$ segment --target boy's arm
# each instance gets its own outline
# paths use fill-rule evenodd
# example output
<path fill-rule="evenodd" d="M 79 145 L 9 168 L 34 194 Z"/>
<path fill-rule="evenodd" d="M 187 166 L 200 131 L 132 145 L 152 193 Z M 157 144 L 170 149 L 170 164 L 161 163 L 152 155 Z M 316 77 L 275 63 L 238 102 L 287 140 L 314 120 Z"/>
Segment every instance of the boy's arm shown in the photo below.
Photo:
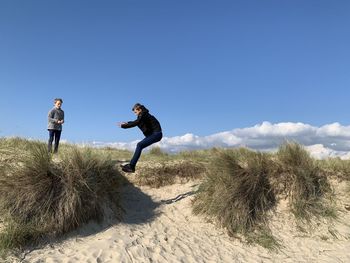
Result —
<path fill-rule="evenodd" d="M 63 115 L 62 116 L 61 124 L 65 123 L 64 122 L 64 111 L 62 111 Z"/>
<path fill-rule="evenodd" d="M 48 114 L 48 121 L 51 123 L 57 123 L 57 121 L 58 120 L 54 119 L 54 111 L 52 110 L 50 110 Z"/>
<path fill-rule="evenodd" d="M 122 124 L 121 127 L 122 128 L 131 128 L 137 126 L 139 122 L 140 121 L 136 120 L 134 121 L 130 121 Z"/>
<path fill-rule="evenodd" d="M 137 126 L 140 122 L 142 116 L 138 116 L 138 117 L 135 121 L 131 121 L 124 123 L 121 124 L 121 128 L 131 128 Z"/>

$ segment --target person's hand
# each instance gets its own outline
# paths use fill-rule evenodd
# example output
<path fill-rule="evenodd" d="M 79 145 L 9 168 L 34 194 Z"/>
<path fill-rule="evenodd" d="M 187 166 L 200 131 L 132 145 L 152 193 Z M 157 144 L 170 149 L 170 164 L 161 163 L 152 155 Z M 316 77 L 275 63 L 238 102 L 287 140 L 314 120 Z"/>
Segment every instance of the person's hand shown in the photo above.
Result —
<path fill-rule="evenodd" d="M 126 124 L 126 122 L 119 122 L 116 124 L 120 127 L 122 127 L 123 124 Z"/>

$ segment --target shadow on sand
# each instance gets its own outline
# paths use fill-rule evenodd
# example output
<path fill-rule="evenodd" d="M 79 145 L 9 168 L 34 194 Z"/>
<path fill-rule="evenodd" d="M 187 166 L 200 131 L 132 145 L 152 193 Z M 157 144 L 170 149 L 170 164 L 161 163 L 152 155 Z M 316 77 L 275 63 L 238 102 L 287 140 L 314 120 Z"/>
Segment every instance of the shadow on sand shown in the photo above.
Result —
<path fill-rule="evenodd" d="M 27 247 L 21 255 L 18 255 L 20 262 L 25 262 L 26 255 L 32 251 L 48 246 L 53 248 L 68 239 L 75 239 L 79 242 L 80 239 L 88 236 L 95 235 L 119 224 L 127 224 L 134 225 L 148 223 L 154 220 L 157 215 L 158 215 L 157 208 L 162 205 L 172 204 L 197 193 L 197 185 L 192 186 L 193 190 L 177 196 L 176 197 L 158 202 L 154 202 L 151 197 L 143 192 L 126 178 L 123 173 L 116 173 L 116 176 L 121 176 L 121 185 L 119 190 L 120 198 L 120 205 L 122 209 L 120 216 L 116 216 L 111 212 L 105 211 L 105 215 L 102 222 L 91 221 L 75 230 L 56 238 L 48 238 L 39 245 L 34 247 Z M 115 165 L 119 167 L 122 161 L 116 161 Z"/>
<path fill-rule="evenodd" d="M 97 234 L 119 224 L 143 224 L 152 221 L 156 215 L 155 211 L 160 204 L 153 201 L 150 196 L 142 192 L 139 188 L 135 186 L 121 173 L 117 173 L 116 176 L 121 176 L 121 180 L 122 184 L 119 189 L 121 210 L 120 215 L 117 216 L 106 208 L 104 218 L 101 222 L 91 221 L 76 229 L 59 237 L 52 238 L 48 237 L 41 241 L 39 245 L 33 246 L 27 246 L 22 252 L 16 253 L 16 256 L 20 262 L 26 262 L 26 255 L 35 250 L 40 249 L 46 246 L 54 247 L 69 239 L 75 239 L 78 241 L 82 238 Z M 115 165 L 118 165 L 123 162 L 118 161 Z"/>
<path fill-rule="evenodd" d="M 153 201 L 151 197 L 143 192 L 137 187 L 130 182 L 124 175 L 117 175 L 122 177 L 122 184 L 119 191 L 120 193 L 120 205 L 122 209 L 120 215 L 116 216 L 111 213 L 106 212 L 103 221 L 98 223 L 94 221 L 87 224 L 72 232 L 70 235 L 76 235 L 82 237 L 96 234 L 105 230 L 113 226 L 121 223 L 126 224 L 141 224 L 149 222 L 153 220 L 156 216 L 156 209 L 160 204 Z"/>

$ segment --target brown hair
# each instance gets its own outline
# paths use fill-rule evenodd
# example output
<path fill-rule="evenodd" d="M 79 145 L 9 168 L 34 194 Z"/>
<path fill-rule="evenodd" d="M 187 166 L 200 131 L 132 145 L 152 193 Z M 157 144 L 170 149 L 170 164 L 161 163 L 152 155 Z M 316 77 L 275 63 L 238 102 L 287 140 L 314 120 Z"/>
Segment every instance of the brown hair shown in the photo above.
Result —
<path fill-rule="evenodd" d="M 136 108 L 137 110 L 141 109 L 142 111 L 143 105 L 139 103 L 137 103 L 133 106 L 132 110 L 133 112 Z"/>
<path fill-rule="evenodd" d="M 63 103 L 63 100 L 60 98 L 55 98 L 54 100 L 55 104 L 57 101 L 61 101 L 59 102 Z"/>

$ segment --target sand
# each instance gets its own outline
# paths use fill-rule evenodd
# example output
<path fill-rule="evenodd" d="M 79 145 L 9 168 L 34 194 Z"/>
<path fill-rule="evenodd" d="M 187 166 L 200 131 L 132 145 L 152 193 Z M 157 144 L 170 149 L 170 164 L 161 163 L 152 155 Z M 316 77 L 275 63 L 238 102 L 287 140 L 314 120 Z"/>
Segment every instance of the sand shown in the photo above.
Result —
<path fill-rule="evenodd" d="M 344 193 L 346 185 L 340 182 L 336 186 L 339 210 L 339 219 L 330 226 L 323 223 L 316 227 L 312 233 L 305 233 L 298 231 L 285 203 L 281 202 L 275 215 L 271 216 L 271 227 L 275 236 L 279 239 L 283 247 L 277 251 L 270 251 L 258 245 L 249 245 L 236 238 L 229 237 L 223 229 L 218 228 L 212 223 L 207 221 L 201 216 L 192 215 L 191 201 L 198 186 L 199 182 L 190 182 L 183 184 L 177 184 L 156 189 L 148 187 L 137 187 L 131 184 L 124 187 L 122 193 L 123 205 L 125 213 L 123 218 L 119 223 L 109 217 L 102 225 L 91 223 L 59 240 L 55 240 L 41 248 L 36 248 L 23 254 L 21 259 L 14 262 L 55 262 L 59 263 L 78 262 L 107 262 L 193 262 L 320 262 L 350 262 L 350 212 L 344 208 L 349 201 Z"/>

